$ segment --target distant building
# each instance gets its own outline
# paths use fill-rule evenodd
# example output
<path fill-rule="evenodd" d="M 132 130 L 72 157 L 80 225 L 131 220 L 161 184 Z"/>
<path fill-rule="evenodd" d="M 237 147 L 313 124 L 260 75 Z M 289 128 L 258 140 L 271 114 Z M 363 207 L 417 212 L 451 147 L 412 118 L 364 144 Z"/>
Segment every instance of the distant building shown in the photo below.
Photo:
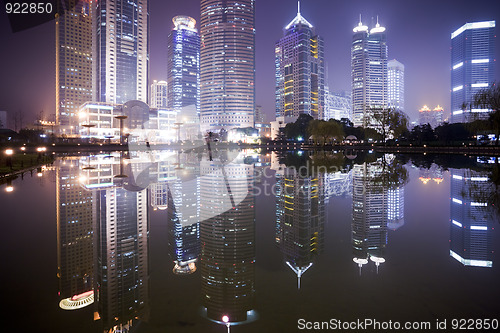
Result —
<path fill-rule="evenodd" d="M 79 114 L 79 133 L 82 138 L 90 138 L 104 140 L 119 141 L 121 137 L 129 137 L 129 140 L 136 141 L 163 142 L 171 142 L 178 139 L 182 135 L 177 125 L 178 121 L 177 113 L 173 110 L 165 109 L 149 108 L 145 103 L 138 101 L 130 101 L 124 104 L 100 103 L 87 102 L 81 108 Z M 127 118 L 120 119 L 123 115 Z"/>
<path fill-rule="evenodd" d="M 81 105 L 88 101 L 92 101 L 92 76 L 93 72 L 92 61 L 92 30 L 91 0 L 84 0 L 82 1 L 63 1 L 57 2 L 64 8 L 64 14 L 56 16 L 56 36 L 55 40 L 56 44 L 56 122 L 60 127 L 60 132 L 73 133 L 72 129 L 78 124 L 78 111 Z"/>
<path fill-rule="evenodd" d="M 192 108 L 195 114 L 199 117 L 200 107 L 199 91 L 200 83 L 200 37 L 196 25 L 196 20 L 188 16 L 179 15 L 172 19 L 174 27 L 168 37 L 167 51 L 168 57 L 167 63 L 168 101 L 167 107 L 179 112 L 186 108 Z"/>
<path fill-rule="evenodd" d="M 405 68 L 403 64 L 398 61 L 394 59 L 387 62 L 388 70 L 388 106 L 397 110 L 404 112 L 405 108 L 404 104 L 405 104 L 404 94 L 405 90 L 404 81 L 404 74 Z"/>
<path fill-rule="evenodd" d="M 371 108 L 382 108 L 387 107 L 388 103 L 387 56 L 388 56 L 385 27 L 380 26 L 377 19 L 377 25 L 371 30 L 360 21 L 359 24 L 353 30 L 353 36 L 351 50 L 352 102 L 353 114 L 352 120 L 355 126 L 371 126 L 367 119 Z"/>
<path fill-rule="evenodd" d="M 325 88 L 325 105 L 323 119 L 327 121 L 330 119 L 334 119 L 339 120 L 345 118 L 351 120 L 352 106 L 352 99 L 351 94 L 346 92 L 342 92 L 338 93 L 330 92 L 328 88 Z"/>
<path fill-rule="evenodd" d="M 255 110 L 255 123 L 265 123 L 266 121 L 266 117 L 264 113 L 261 105 L 256 105 Z"/>
<path fill-rule="evenodd" d="M 167 82 L 165 81 L 160 81 L 154 80 L 152 84 L 151 83 L 150 93 L 150 97 L 149 106 L 153 108 L 166 108 L 167 106 Z"/>
<path fill-rule="evenodd" d="M 298 117 L 301 113 L 310 115 L 315 119 L 323 119 L 324 105 L 324 83 L 325 79 L 324 66 L 324 45 L 323 38 L 316 33 L 314 27 L 301 15 L 299 6 L 297 15 L 284 29 L 284 36 L 275 44 L 276 108 L 276 117 Z"/>
<path fill-rule="evenodd" d="M 490 110 L 487 109 L 471 108 L 469 104 L 473 101 L 473 96 L 479 91 L 490 86 L 494 82 L 495 64 L 495 56 L 494 51 L 495 45 L 495 21 L 466 23 L 451 34 L 451 121 L 453 123 L 470 121 L 479 118 L 483 119 L 487 117 Z"/>
<path fill-rule="evenodd" d="M 419 111 L 419 125 L 423 125 L 428 124 L 433 128 L 435 128 L 439 126 L 443 123 L 443 119 L 444 111 L 442 107 L 438 105 L 437 107 L 433 109 L 434 110 L 429 109 L 427 105 L 424 105 Z"/>

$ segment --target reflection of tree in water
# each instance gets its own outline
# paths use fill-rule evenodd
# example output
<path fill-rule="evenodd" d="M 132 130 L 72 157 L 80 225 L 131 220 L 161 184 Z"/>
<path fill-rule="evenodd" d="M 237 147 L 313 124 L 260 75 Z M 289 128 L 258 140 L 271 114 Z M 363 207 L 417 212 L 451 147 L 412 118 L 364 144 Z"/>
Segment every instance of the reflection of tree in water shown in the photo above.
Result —
<path fill-rule="evenodd" d="M 425 155 L 420 154 L 416 155 L 412 155 L 410 159 L 412 164 L 420 168 L 430 169 L 433 164 L 437 165 L 443 172 L 451 168 L 456 169 L 467 169 L 466 178 L 477 177 L 484 177 L 488 178 L 488 185 L 472 182 L 467 188 L 460 193 L 463 197 L 475 202 L 485 203 L 487 205 L 477 207 L 488 213 L 491 218 L 500 221 L 500 157 L 477 156 L 455 155 L 443 155 L 431 154 Z"/>
<path fill-rule="evenodd" d="M 373 187 L 374 191 L 383 191 L 392 190 L 398 188 L 407 184 L 409 180 L 408 170 L 405 167 L 403 162 L 395 156 L 390 154 L 385 154 L 375 162 L 371 163 L 371 165 L 377 165 L 379 168 L 379 172 L 369 179 L 370 185 Z"/>

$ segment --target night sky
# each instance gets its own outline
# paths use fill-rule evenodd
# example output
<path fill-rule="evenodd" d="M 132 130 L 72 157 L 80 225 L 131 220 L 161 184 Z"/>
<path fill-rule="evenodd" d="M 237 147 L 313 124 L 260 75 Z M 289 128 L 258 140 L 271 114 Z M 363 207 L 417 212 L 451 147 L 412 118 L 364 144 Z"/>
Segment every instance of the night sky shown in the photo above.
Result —
<path fill-rule="evenodd" d="M 396 59 L 405 65 L 405 108 L 412 121 L 418 118 L 418 109 L 425 104 L 432 108 L 439 104 L 444 107 L 448 116 L 450 109 L 450 34 L 466 22 L 496 20 L 498 34 L 500 22 L 500 0 L 301 0 L 301 14 L 316 27 L 316 32 L 324 38 L 328 80 L 333 91 L 350 89 L 350 49 L 352 38 L 352 29 L 357 25 L 360 13 L 364 23 L 370 27 L 378 14 L 380 24 L 387 28 L 387 40 L 389 51 L 389 59 Z M 22 32 L 12 33 L 3 7 L 0 14 L 1 76 L 0 109 L 10 113 L 22 110 L 25 115 L 24 123 L 34 120 L 41 110 L 46 118 L 55 113 L 55 23 L 51 22 Z M 274 113 L 274 43 L 283 35 L 283 27 L 295 17 L 297 9 L 297 0 L 256 0 L 256 103 L 262 105 L 269 121 Z M 171 19 L 176 15 L 190 15 L 199 22 L 199 0 L 150 0 L 151 38 L 150 79 L 166 79 L 166 44 L 167 36 L 173 25 Z M 500 42 L 496 39 L 496 60 L 500 59 Z M 500 82 L 500 66 L 496 64 L 496 78 Z"/>

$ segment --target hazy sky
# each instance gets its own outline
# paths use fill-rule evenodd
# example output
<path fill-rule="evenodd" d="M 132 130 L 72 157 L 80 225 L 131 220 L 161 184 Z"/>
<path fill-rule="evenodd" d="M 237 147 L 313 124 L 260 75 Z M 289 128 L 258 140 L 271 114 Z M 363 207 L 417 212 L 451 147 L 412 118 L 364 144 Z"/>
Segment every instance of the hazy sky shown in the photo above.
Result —
<path fill-rule="evenodd" d="M 450 34 L 466 22 L 496 20 L 498 34 L 500 21 L 500 0 L 301 0 L 301 14 L 316 27 L 316 32 L 325 39 L 325 58 L 328 70 L 328 80 L 332 90 L 350 90 L 350 50 L 352 39 L 352 29 L 357 25 L 360 13 L 364 23 L 370 26 L 378 14 L 380 24 L 387 28 L 387 40 L 389 51 L 389 59 L 396 59 L 405 65 L 405 85 L 406 110 L 412 120 L 418 118 L 418 109 L 425 104 L 432 108 L 439 104 L 449 113 L 450 97 Z M 22 32 L 12 33 L 3 7 L 0 14 L 1 75 L 0 110 L 11 112 L 24 110 L 26 120 L 34 120 L 36 114 L 43 110 L 46 116 L 55 113 L 55 23 L 51 22 Z M 297 9 L 297 0 L 256 0 L 256 102 L 261 105 L 268 116 L 274 115 L 274 43 L 283 35 L 283 27 L 295 17 Z M 199 0 L 150 0 L 151 38 L 150 45 L 151 79 L 166 79 L 166 44 L 167 36 L 173 25 L 171 19 L 176 15 L 189 15 L 199 21 L 200 11 Z M 496 60 L 500 59 L 500 42 L 496 39 Z M 496 65 L 496 78 L 500 82 L 500 66 Z"/>

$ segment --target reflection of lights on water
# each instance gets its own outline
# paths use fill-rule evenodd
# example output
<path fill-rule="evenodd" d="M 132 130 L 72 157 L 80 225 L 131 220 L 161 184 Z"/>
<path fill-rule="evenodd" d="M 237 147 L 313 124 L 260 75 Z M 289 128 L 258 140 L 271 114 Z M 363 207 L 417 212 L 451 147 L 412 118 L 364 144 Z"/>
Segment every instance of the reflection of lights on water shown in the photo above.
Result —
<path fill-rule="evenodd" d="M 13 192 L 14 188 L 13 186 L 7 186 L 5 189 L 6 192 Z"/>

